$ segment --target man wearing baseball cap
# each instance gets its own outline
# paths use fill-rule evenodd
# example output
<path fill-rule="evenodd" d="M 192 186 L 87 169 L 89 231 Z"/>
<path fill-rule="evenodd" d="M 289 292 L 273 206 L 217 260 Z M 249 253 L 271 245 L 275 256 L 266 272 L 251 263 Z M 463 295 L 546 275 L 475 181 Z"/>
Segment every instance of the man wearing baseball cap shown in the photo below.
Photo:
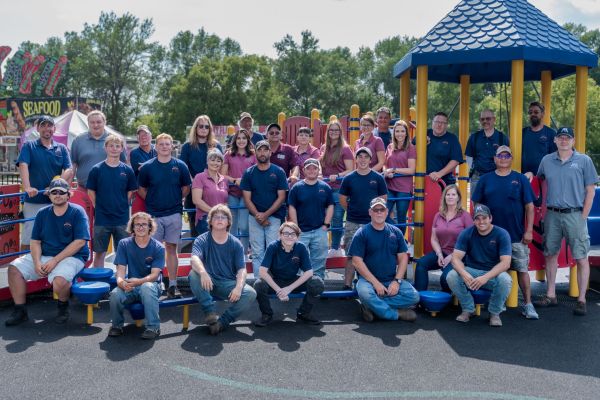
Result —
<path fill-rule="evenodd" d="M 599 181 L 597 172 L 590 157 L 574 150 L 574 131 L 570 128 L 564 127 L 559 129 L 554 140 L 558 150 L 545 156 L 540 163 L 537 173 L 538 177 L 547 181 L 547 195 L 546 200 L 547 210 L 544 222 L 544 249 L 547 283 L 547 292 L 535 305 L 544 307 L 558 305 L 555 290 L 556 273 L 558 266 L 557 262 L 562 240 L 564 237 L 577 264 L 577 280 L 579 291 L 576 307 L 573 311 L 575 315 L 581 316 L 586 314 L 586 294 L 590 273 L 588 255 L 590 243 L 587 227 L 587 218 L 591 209 L 595 193 L 595 185 Z"/>
<path fill-rule="evenodd" d="M 47 194 L 52 204 L 40 210 L 36 215 L 31 237 L 31 252 L 13 261 L 8 268 L 8 283 L 15 305 L 13 313 L 5 322 L 5 326 L 15 326 L 28 320 L 28 314 L 26 308 L 26 281 L 47 278 L 58 298 L 58 312 L 55 322 L 59 324 L 65 324 L 69 318 L 69 302 L 71 283 L 73 279 L 80 271 L 89 257 L 89 249 L 87 243 L 90 239 L 88 218 L 83 208 L 78 205 L 69 203 L 70 193 L 69 183 L 61 178 L 56 178 L 48 185 Z"/>
<path fill-rule="evenodd" d="M 361 313 L 364 320 L 371 323 L 375 316 L 388 320 L 400 320 L 412 322 L 416 320 L 416 312 L 411 308 L 419 302 L 419 294 L 409 282 L 404 279 L 408 263 L 407 246 L 402 231 L 396 227 L 385 222 L 388 215 L 386 200 L 380 197 L 376 197 L 370 201 L 368 210 L 370 221 L 359 229 L 354 236 L 349 252 L 359 277 L 356 287 L 361 303 Z"/>
<path fill-rule="evenodd" d="M 485 289 L 492 291 L 488 306 L 489 316 L 489 325 L 493 327 L 499 327 L 503 325 L 499 315 L 504 309 L 505 302 L 511 290 L 512 282 L 510 275 L 506 271 L 510 268 L 512 250 L 510 235 L 506 230 L 492 224 L 492 216 L 490 210 L 486 205 L 479 204 L 475 207 L 474 216 L 474 225 L 462 231 L 458 238 L 453 252 L 452 263 L 454 270 L 450 271 L 447 277 L 447 283 L 461 305 L 462 313 L 455 319 L 459 322 L 467 323 L 475 311 L 474 299 L 470 291 Z"/>
<path fill-rule="evenodd" d="M 242 112 L 239 118 L 238 125 L 240 129 L 244 129 L 249 132 L 251 132 L 251 140 L 252 144 L 256 146 L 257 143 L 262 140 L 265 140 L 265 138 L 262 134 L 258 132 L 254 132 L 252 129 L 254 124 L 254 121 L 250 113 L 246 112 Z"/>

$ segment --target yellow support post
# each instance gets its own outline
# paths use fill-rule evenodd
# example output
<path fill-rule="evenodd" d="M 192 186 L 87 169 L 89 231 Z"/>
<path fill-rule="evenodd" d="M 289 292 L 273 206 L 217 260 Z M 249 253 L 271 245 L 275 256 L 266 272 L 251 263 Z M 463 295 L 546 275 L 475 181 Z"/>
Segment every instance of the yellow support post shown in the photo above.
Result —
<path fill-rule="evenodd" d="M 574 123 L 575 141 L 575 147 L 578 152 L 584 154 L 586 150 L 586 121 L 587 99 L 588 67 L 582 66 L 576 66 L 576 82 L 575 105 L 575 119 Z"/>
<path fill-rule="evenodd" d="M 410 121 L 410 69 L 401 75 L 400 82 L 400 107 L 399 114 L 401 119 L 407 122 Z"/>
<path fill-rule="evenodd" d="M 227 128 L 227 135 L 230 136 L 234 134 L 235 132 L 235 126 L 233 125 L 228 125 Z"/>
<path fill-rule="evenodd" d="M 579 291 L 577 279 L 577 266 L 576 264 L 571 267 L 570 266 L 569 277 L 569 296 L 577 298 L 579 295 Z"/>
<path fill-rule="evenodd" d="M 188 330 L 189 326 L 189 304 L 187 304 L 183 306 L 183 319 L 182 321 L 184 330 Z"/>
<path fill-rule="evenodd" d="M 285 125 L 286 115 L 284 112 L 280 112 L 278 115 L 277 123 L 279 124 L 283 132 L 285 129 Z"/>
<path fill-rule="evenodd" d="M 87 307 L 87 323 L 88 325 L 92 325 L 93 323 L 93 311 L 94 305 L 92 304 L 88 304 Z"/>
<path fill-rule="evenodd" d="M 314 129 L 314 121 L 316 120 L 320 120 L 320 114 L 318 109 L 314 108 L 311 110 L 310 123 L 310 128 L 313 129 Z"/>
<path fill-rule="evenodd" d="M 459 139 L 463 155 L 465 152 L 469 134 L 469 114 L 470 92 L 470 75 L 461 75 L 460 80 L 460 102 L 459 125 Z M 459 175 L 458 186 L 462 194 L 462 205 L 463 209 L 467 210 L 467 202 L 470 197 L 467 193 L 467 181 L 460 178 L 468 178 L 468 167 L 467 163 L 462 163 L 459 167 Z"/>
<path fill-rule="evenodd" d="M 552 78 L 551 71 L 542 71 L 541 76 L 541 101 L 545 108 L 545 112 L 543 120 L 543 124 L 547 126 L 551 126 L 551 106 L 552 84 Z M 545 270 L 536 270 L 536 280 L 541 282 L 545 281 Z"/>
<path fill-rule="evenodd" d="M 506 307 L 510 308 L 514 308 L 518 306 L 518 292 L 519 288 L 518 283 L 517 272 L 513 270 L 509 270 L 508 272 L 512 279 L 512 285 L 511 290 L 508 297 L 506 301 Z"/>
<path fill-rule="evenodd" d="M 511 101 L 510 124 L 510 145 L 513 156 L 513 169 L 520 171 L 522 156 L 522 137 L 523 101 L 524 73 L 524 60 L 512 60 Z"/>
<path fill-rule="evenodd" d="M 360 132 L 360 109 L 358 105 L 354 104 L 350 108 L 350 117 L 348 139 L 348 143 L 352 149 L 354 145 L 354 142 L 359 138 Z"/>
<path fill-rule="evenodd" d="M 415 197 L 424 198 L 425 196 L 424 190 L 426 166 L 427 125 L 428 77 L 428 66 L 417 66 L 417 114 L 416 119 L 417 123 L 416 136 L 417 155 L 416 166 L 415 189 Z M 414 257 L 419 258 L 423 256 L 424 230 L 422 226 L 415 226 L 414 233 Z M 415 213 L 414 222 L 421 225 L 424 221 L 424 200 L 414 201 L 414 205 Z"/>

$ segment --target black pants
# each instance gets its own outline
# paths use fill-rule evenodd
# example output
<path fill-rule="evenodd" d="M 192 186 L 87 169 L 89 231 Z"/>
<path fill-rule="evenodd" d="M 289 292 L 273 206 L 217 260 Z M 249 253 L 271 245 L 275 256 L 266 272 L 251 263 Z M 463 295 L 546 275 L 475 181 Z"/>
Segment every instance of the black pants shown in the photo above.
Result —
<path fill-rule="evenodd" d="M 324 282 L 320 277 L 314 276 L 313 277 L 293 291 L 292 293 L 306 292 L 298 311 L 299 314 L 309 314 L 313 307 L 318 297 L 324 290 Z M 273 315 L 273 311 L 270 302 L 269 295 L 276 292 L 262 279 L 257 279 L 254 284 L 254 288 L 257 294 L 257 300 L 261 314 Z M 281 287 L 285 287 L 294 282 L 298 278 L 288 281 L 275 278 L 272 279 Z"/>
<path fill-rule="evenodd" d="M 190 237 L 197 237 L 198 233 L 196 229 L 196 223 L 195 221 L 196 217 L 196 213 L 195 211 L 193 212 L 187 212 L 188 216 L 190 231 Z M 184 208 L 189 209 L 195 209 L 196 207 L 193 202 L 192 199 L 192 194 L 190 193 L 185 199 L 184 204 Z"/>

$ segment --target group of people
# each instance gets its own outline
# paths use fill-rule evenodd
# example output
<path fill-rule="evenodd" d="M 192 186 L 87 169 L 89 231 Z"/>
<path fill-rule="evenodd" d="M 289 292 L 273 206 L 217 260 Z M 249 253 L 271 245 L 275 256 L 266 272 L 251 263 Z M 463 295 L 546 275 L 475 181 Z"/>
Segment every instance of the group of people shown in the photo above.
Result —
<path fill-rule="evenodd" d="M 415 142 L 410 140 L 408 123 L 399 120 L 390 128 L 391 112 L 385 106 L 360 118 L 360 137 L 352 147 L 345 142 L 342 124 L 335 119 L 327 125 L 324 145 L 317 149 L 311 144 L 312 130 L 300 128 L 295 148 L 282 142 L 282 127 L 270 123 L 264 135 L 251 131 L 254 123 L 249 112 L 240 114 L 239 129 L 231 138 L 225 152 L 215 138 L 210 117 L 201 114 L 195 121 L 179 158 L 173 157 L 173 138 L 162 132 L 152 146 L 150 129 L 142 124 L 137 130 L 139 147 L 130 153 L 128 164 L 122 137 L 105 132 L 106 117 L 97 110 L 88 114 L 89 132 L 75 139 L 70 152 L 52 139 L 55 124 L 49 116 L 38 119 L 39 140 L 25 143 L 18 161 L 25 193 L 24 218 L 36 218 L 23 230 L 22 243 L 32 251 L 9 265 L 9 284 L 16 308 L 5 324 L 14 326 L 28 319 L 25 303 L 25 281 L 47 276 L 58 296 L 58 323 L 67 321 L 70 283 L 88 259 L 89 221 L 82 208 L 69 202 L 69 181 L 76 176 L 79 190 L 87 192 L 94 206 L 93 240 L 94 266 L 102 266 L 111 236 L 116 245 L 117 287 L 111 294 L 112 336 L 122 335 L 123 307 L 134 298 L 143 301 L 147 318 L 143 338 L 152 339 L 159 334 L 158 308 L 160 269 L 165 264 L 170 277 L 177 277 L 177 252 L 182 226 L 183 203 L 196 210 L 189 215 L 191 234 L 196 237 L 192 249 L 190 285 L 201 306 L 211 333 L 216 335 L 236 319 L 249 302 L 257 298 L 261 314 L 256 326 L 266 326 L 274 319 L 268 295 L 274 293 L 284 302 L 293 291 L 307 292 L 296 316 L 303 322 L 319 324 L 311 310 L 324 285 L 326 256 L 341 255 L 342 235 L 348 260 L 344 276 L 346 289 L 350 289 L 358 272 L 357 290 L 364 320 L 377 318 L 415 321 L 419 292 L 428 288 L 428 270 L 443 268 L 441 287 L 457 295 L 463 311 L 456 319 L 466 323 L 475 309 L 470 290 L 491 289 L 490 326 L 501 326 L 500 315 L 512 281 L 506 270 L 515 268 L 524 297 L 523 316 L 538 319 L 531 297 L 528 269 L 535 199 L 529 181 L 534 174 L 548 182 L 544 245 L 549 290 L 536 306 L 556 305 L 555 281 L 560 241 L 564 235 L 577 262 L 580 294 L 574 313 L 586 314 L 585 291 L 589 274 L 586 218 L 590 210 L 598 177 L 590 158 L 574 150 L 574 133 L 569 127 L 557 132 L 542 124 L 544 106 L 536 101 L 529 106 L 530 126 L 523 129 L 523 174 L 512 170 L 512 153 L 505 135 L 495 129 L 495 116 L 489 109 L 481 112 L 481 130 L 470 135 L 465 155 L 472 168 L 472 199 L 475 204 L 473 219 L 461 206 L 461 194 L 455 183 L 454 170 L 464 159 L 457 136 L 447 131 L 448 115 L 438 112 L 427 135 L 427 177 L 445 183 L 439 212 L 434 217 L 431 238 L 432 252 L 417 260 L 414 285 L 404 279 L 408 262 L 404 231 L 407 211 L 412 195 L 416 161 Z M 253 288 L 246 284 L 245 256 L 249 246 L 255 280 Z M 215 315 L 213 296 L 231 301 L 232 306 L 220 316 Z M 168 298 L 181 296 L 176 279 L 169 279 Z M 129 219 L 131 201 L 140 205 Z M 327 245 L 327 231 L 331 231 L 331 251 Z"/>

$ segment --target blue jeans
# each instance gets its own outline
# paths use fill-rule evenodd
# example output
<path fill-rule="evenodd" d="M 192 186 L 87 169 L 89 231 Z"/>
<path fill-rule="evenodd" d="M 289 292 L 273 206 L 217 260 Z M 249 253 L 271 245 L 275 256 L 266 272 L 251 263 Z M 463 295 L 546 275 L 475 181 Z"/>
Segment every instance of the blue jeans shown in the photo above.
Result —
<path fill-rule="evenodd" d="M 230 195 L 228 197 L 228 205 L 231 210 L 233 219 L 231 229 L 231 233 L 235 236 L 239 238 L 244 248 L 244 253 L 246 253 L 249 247 L 248 226 L 248 211 L 243 200 L 243 197 L 237 197 Z"/>
<path fill-rule="evenodd" d="M 314 230 L 306 232 L 301 232 L 299 240 L 301 243 L 305 244 L 309 251 L 311 265 L 313 269 L 313 274 L 323 279 L 325 278 L 325 265 L 327 257 L 328 249 L 327 231 L 320 227 Z"/>
<path fill-rule="evenodd" d="M 278 231 L 281 224 L 280 219 L 272 216 L 268 218 L 270 225 L 266 226 L 260 225 L 252 215 L 248 215 L 249 234 L 249 238 L 252 254 L 252 259 L 253 271 L 255 278 L 257 278 L 260 265 L 262 263 L 267 246 L 272 242 L 278 239 Z"/>
<path fill-rule="evenodd" d="M 507 272 L 503 272 L 489 281 L 481 288 L 493 291 L 492 292 L 487 310 L 492 314 L 499 314 L 506 309 L 504 305 L 512 287 L 512 280 L 510 276 Z M 447 276 L 447 282 L 453 293 L 458 298 L 463 312 L 473 313 L 475 309 L 474 299 L 461 276 L 453 269 Z M 480 270 L 465 266 L 465 269 L 474 279 L 483 275 L 489 271 Z"/>
<path fill-rule="evenodd" d="M 145 321 L 146 328 L 155 331 L 159 330 L 160 326 L 159 311 L 159 299 L 161 292 L 158 282 L 147 282 L 134 288 L 129 292 L 124 292 L 121 288 L 117 287 L 113 289 L 110 295 L 110 313 L 113 327 L 123 328 L 124 322 L 123 311 L 126 305 L 141 301 L 144 307 Z"/>
<path fill-rule="evenodd" d="M 334 207 L 334 211 L 331 223 L 331 228 L 338 228 L 331 231 L 331 248 L 336 250 L 340 248 L 341 240 L 343 233 L 343 222 L 345 210 L 339 203 L 339 189 L 333 190 Z"/>
<path fill-rule="evenodd" d="M 230 292 L 236 287 L 236 280 L 224 280 L 211 277 L 213 284 L 213 288 L 210 292 L 203 289 L 201 283 L 201 278 L 196 272 L 192 270 L 189 275 L 190 288 L 197 299 L 202 309 L 205 314 L 215 312 L 216 308 L 215 302 L 213 296 L 224 300 L 228 299 Z M 256 291 L 245 283 L 239 300 L 231 305 L 220 317 L 219 320 L 224 327 L 226 327 L 235 321 L 241 314 L 256 298 Z"/>
<path fill-rule="evenodd" d="M 442 268 L 437 263 L 438 258 L 435 252 L 432 251 L 420 258 L 417 262 L 415 271 L 414 284 L 415 289 L 419 291 L 425 291 L 428 287 L 428 271 L 435 270 Z M 440 280 L 441 289 L 445 292 L 451 292 L 447 282 L 447 276 L 449 272 L 453 270 L 452 264 L 450 262 L 443 270 Z"/>
<path fill-rule="evenodd" d="M 393 210 L 394 205 L 396 206 L 395 221 L 392 218 L 388 217 L 389 223 L 396 224 L 405 224 L 407 219 L 406 217 L 408 209 L 410 204 L 410 200 L 387 200 L 387 207 L 390 212 Z M 388 199 L 392 198 L 405 197 L 411 197 L 412 193 L 400 192 L 388 189 Z M 406 232 L 406 226 L 402 226 L 398 228 L 404 233 Z"/>
<path fill-rule="evenodd" d="M 398 293 L 394 296 L 386 296 L 382 297 L 378 296 L 372 284 L 363 278 L 359 277 L 356 287 L 357 292 L 362 304 L 371 310 L 378 318 L 389 320 L 398 320 L 397 309 L 411 307 L 418 303 L 420 298 L 419 294 L 408 281 L 403 279 Z M 391 282 L 381 282 L 384 286 L 388 287 Z"/>

